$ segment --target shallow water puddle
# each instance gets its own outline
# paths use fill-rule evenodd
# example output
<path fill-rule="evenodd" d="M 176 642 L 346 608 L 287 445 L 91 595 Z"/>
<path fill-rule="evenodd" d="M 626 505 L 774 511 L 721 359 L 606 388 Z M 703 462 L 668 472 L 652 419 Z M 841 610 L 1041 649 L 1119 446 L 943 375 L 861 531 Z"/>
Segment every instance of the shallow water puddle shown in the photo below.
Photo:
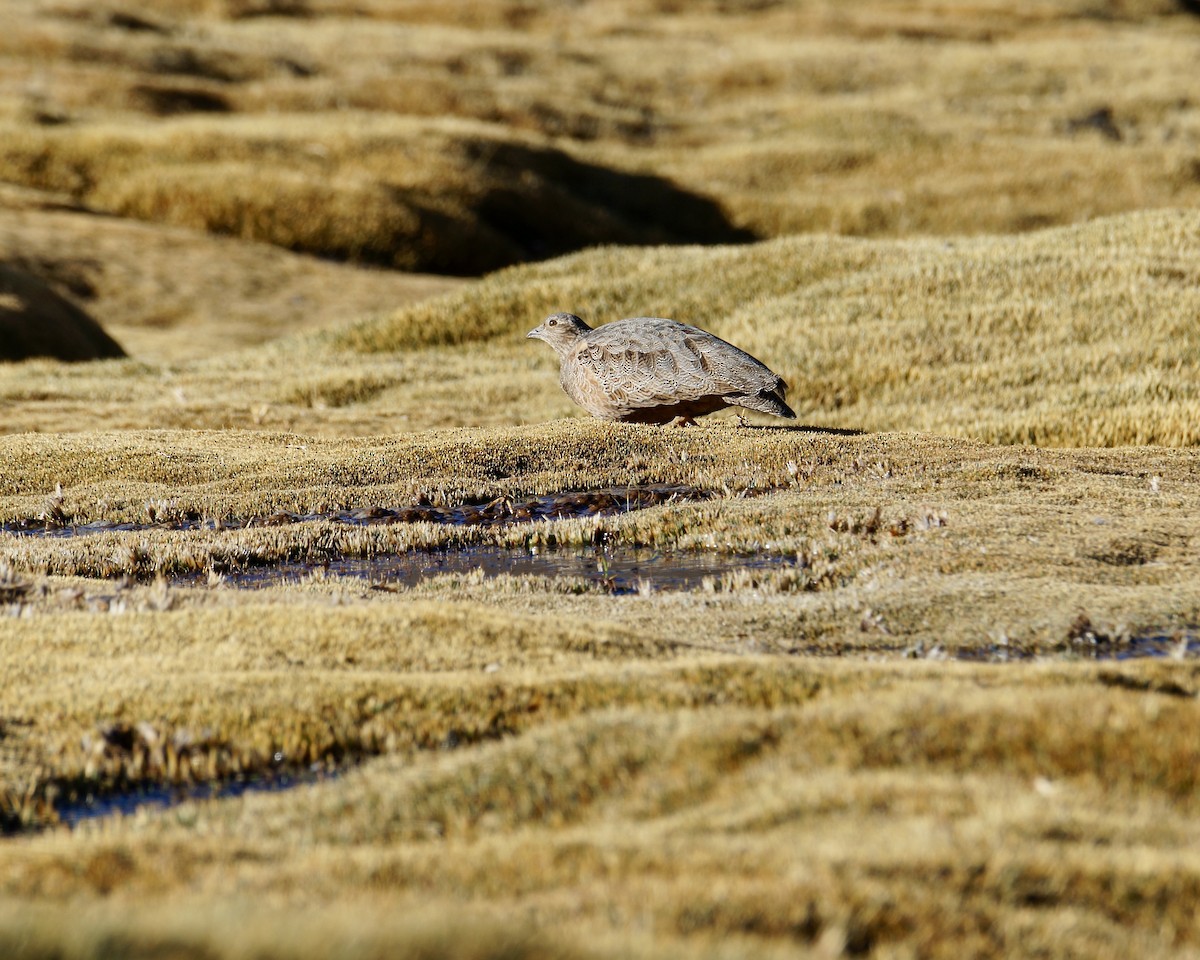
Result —
<path fill-rule="evenodd" d="M 72 828 L 88 821 L 118 816 L 131 816 L 143 808 L 159 810 L 179 806 L 187 802 L 238 797 L 248 793 L 284 791 L 334 778 L 338 773 L 323 769 L 301 773 L 289 772 L 214 783 L 179 785 L 143 786 L 130 791 L 88 796 L 80 800 L 56 805 L 55 810 L 59 823 Z"/>
<path fill-rule="evenodd" d="M 1130 636 L 1099 642 L 1075 642 L 1051 651 L 1029 650 L 992 644 L 981 647 L 959 649 L 951 655 L 953 659 L 970 662 L 993 663 L 1023 662 L 1051 658 L 1071 658 L 1100 661 L 1119 661 L 1143 659 L 1167 659 L 1184 660 L 1200 658 L 1200 628 L 1191 628 L 1187 630 Z M 945 660 L 946 655 L 938 653 L 939 647 L 933 650 L 917 652 L 905 651 L 905 655 Z"/>
<path fill-rule="evenodd" d="M 715 578 L 738 571 L 772 571 L 794 566 L 794 558 L 775 555 L 731 556 L 687 552 L 671 553 L 642 548 L 612 547 L 589 550 L 557 550 L 533 553 L 528 550 L 485 546 L 434 552 L 413 551 L 408 553 L 345 558 L 320 564 L 284 563 L 225 573 L 224 582 L 240 588 L 256 588 L 292 583 L 317 576 L 357 577 L 366 580 L 379 589 L 411 587 L 427 579 L 443 575 L 474 575 L 489 578 L 507 574 L 580 579 L 597 585 L 616 595 L 644 592 L 698 589 L 706 578 Z M 198 574 L 190 582 L 204 582 Z"/>
<path fill-rule="evenodd" d="M 479 526 L 612 515 L 675 502 L 691 502 L 713 498 L 717 494 L 687 485 L 618 486 L 590 491 L 568 491 L 521 499 L 502 497 L 483 503 L 467 503 L 451 506 L 422 502 L 398 508 L 375 506 L 321 513 L 301 514 L 287 511 L 244 518 L 209 519 L 188 511 L 180 513 L 148 504 L 148 523 L 99 520 L 77 524 L 59 509 L 36 517 L 0 524 L 0 532 L 52 537 L 67 537 L 114 531 L 180 530 L 210 530 L 281 526 L 300 522 L 327 521 L 358 526 L 381 524 L 427 522 L 460 526 Z"/>
<path fill-rule="evenodd" d="M 1172 634 L 1163 633 L 1143 636 L 1132 636 L 1125 640 L 1083 647 L 1076 644 L 1071 651 L 1085 659 L 1108 660 L 1124 660 L 1145 658 L 1186 659 L 1200 656 L 1200 633 L 1192 631 Z"/>

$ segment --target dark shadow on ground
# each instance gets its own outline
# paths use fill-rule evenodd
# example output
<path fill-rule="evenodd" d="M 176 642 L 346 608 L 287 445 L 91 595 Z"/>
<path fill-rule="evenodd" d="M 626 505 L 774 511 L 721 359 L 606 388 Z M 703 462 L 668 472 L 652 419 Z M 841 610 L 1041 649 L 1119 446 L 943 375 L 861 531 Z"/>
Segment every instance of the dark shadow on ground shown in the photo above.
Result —
<path fill-rule="evenodd" d="M 39 278 L 14 265 L 0 263 L 0 361 L 18 361 L 36 357 L 47 357 L 67 361 L 77 361 L 125 357 L 125 352 L 91 316 L 57 293 Z"/>
<path fill-rule="evenodd" d="M 736 429 L 756 430 L 780 432 L 794 432 L 813 433 L 837 436 L 861 436 L 872 432 L 857 428 L 844 428 L 802 424 L 782 424 L 778 425 L 768 424 L 743 424 Z"/>
<path fill-rule="evenodd" d="M 483 140 L 466 144 L 467 155 L 484 168 L 487 189 L 468 205 L 482 232 L 503 237 L 503 248 L 482 252 L 456 246 L 454 256 L 438 265 L 448 273 L 474 273 L 515 262 L 546 259 L 597 244 L 648 245 L 673 244 L 734 244 L 751 242 L 759 238 L 754 232 L 731 224 L 718 202 L 689 191 L 664 177 L 626 172 L 582 162 L 557 149 Z M 492 262 L 476 262 L 481 255 Z"/>

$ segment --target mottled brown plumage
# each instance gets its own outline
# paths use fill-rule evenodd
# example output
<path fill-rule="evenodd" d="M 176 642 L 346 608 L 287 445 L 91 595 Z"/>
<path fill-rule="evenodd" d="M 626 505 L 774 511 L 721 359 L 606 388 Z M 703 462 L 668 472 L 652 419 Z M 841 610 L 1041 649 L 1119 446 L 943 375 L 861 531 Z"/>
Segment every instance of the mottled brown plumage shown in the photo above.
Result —
<path fill-rule="evenodd" d="M 701 329 L 668 319 L 640 317 L 618 321 L 593 329 L 574 314 L 561 313 L 550 316 L 526 336 L 546 341 L 556 352 L 560 361 L 560 383 L 568 396 L 595 417 L 618 421 L 659 424 L 682 418 L 686 422 L 732 405 L 791 419 L 796 416 L 785 401 L 786 383 L 762 363 L 733 345 Z"/>

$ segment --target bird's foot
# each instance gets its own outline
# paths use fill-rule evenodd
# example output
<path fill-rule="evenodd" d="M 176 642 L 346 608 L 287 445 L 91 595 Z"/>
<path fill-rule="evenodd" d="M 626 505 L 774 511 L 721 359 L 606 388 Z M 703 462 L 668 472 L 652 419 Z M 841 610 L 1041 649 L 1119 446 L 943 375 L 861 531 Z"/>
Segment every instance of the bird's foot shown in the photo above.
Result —
<path fill-rule="evenodd" d="M 693 418 L 689 416 L 678 416 L 673 420 L 671 425 L 675 427 L 683 427 L 698 426 L 697 421 Z"/>
<path fill-rule="evenodd" d="M 735 412 L 736 422 L 736 426 L 739 428 L 743 428 L 749 426 L 749 422 L 741 412 Z"/>

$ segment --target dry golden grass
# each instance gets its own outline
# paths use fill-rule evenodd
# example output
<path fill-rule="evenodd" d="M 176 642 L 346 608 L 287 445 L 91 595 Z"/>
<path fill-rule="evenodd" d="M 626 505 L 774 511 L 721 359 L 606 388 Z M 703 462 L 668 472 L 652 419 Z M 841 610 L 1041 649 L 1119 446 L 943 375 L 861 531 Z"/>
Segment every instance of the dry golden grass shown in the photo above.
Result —
<path fill-rule="evenodd" d="M 378 760 L 327 784 L 279 795 L 191 805 L 94 830 L 6 843 L 5 897 L 10 904 L 67 902 L 76 912 L 70 925 L 48 904 L 7 921 L 18 957 L 35 957 L 116 934 L 131 957 L 149 956 L 164 937 L 181 949 L 237 957 L 288 920 L 336 899 L 363 921 L 354 943 L 372 951 L 430 931 L 398 929 L 383 914 L 431 913 L 440 927 L 458 916 L 456 938 L 475 939 L 477 925 L 502 918 L 509 937 L 531 928 L 559 942 L 588 942 L 599 955 L 705 955 L 722 946 L 728 955 L 758 955 L 774 946 L 827 954 L 900 951 L 938 957 L 1026 952 L 1049 956 L 1187 955 L 1196 943 L 1195 772 L 1195 670 L 1154 665 L 993 668 L 964 665 L 877 665 L 712 657 L 684 664 L 469 678 L 456 672 L 396 688 L 383 673 L 340 691 L 349 707 L 357 698 L 363 727 L 426 728 L 426 695 L 440 689 L 457 745 Z M 279 939 L 266 949 L 271 956 L 315 957 L 346 928 L 319 910 L 300 923 L 315 939 Z M 503 741 L 472 746 L 471 703 L 507 727 Z M 241 685 L 224 687 L 226 699 L 274 688 L 283 665 L 268 674 L 241 672 Z M 217 926 L 188 923 L 197 914 L 239 920 L 236 940 Z M 116 918 L 127 909 L 156 921 Z"/>
<path fill-rule="evenodd" d="M 428 344 L 518 339 L 533 318 L 566 307 L 597 323 L 631 315 L 667 315 L 711 329 L 768 361 L 793 386 L 789 398 L 800 417 L 815 423 L 871 429 L 916 429 L 973 436 L 993 442 L 1049 445 L 1194 444 L 1200 439 L 1200 332 L 1194 320 L 1200 308 L 1193 254 L 1200 242 L 1200 215 L 1164 210 L 1016 237 L 882 243 L 825 238 L 791 238 L 739 248 L 601 251 L 498 273 L 452 298 L 429 301 L 339 333 L 333 343 L 369 351 L 403 349 Z"/>
<path fill-rule="evenodd" d="M 270 246 L 211 237 L 192 231 L 89 214 L 59 197 L 32 191 L 0 190 L 0 259 L 39 275 L 64 296 L 82 305 L 136 360 L 166 364 L 253 346 L 290 334 L 346 323 L 347 319 L 454 289 L 461 282 L 446 277 L 358 268 L 289 253 Z M 45 311 L 34 311 L 27 321 L 30 330 L 46 327 Z"/>
<path fill-rule="evenodd" d="M 695 198 L 652 176 L 620 173 L 576 160 L 547 145 L 482 122 L 391 117 L 370 113 L 341 112 L 331 115 L 238 116 L 218 123 L 191 117 L 132 127 L 116 123 L 87 127 L 14 127 L 5 133 L 0 168 L 4 177 L 39 189 L 66 192 L 97 210 L 274 244 L 290 250 L 408 270 L 476 274 L 507 264 L 604 242 L 731 241 L 751 235 L 730 228 L 711 203 Z"/>
<path fill-rule="evenodd" d="M 710 329 L 760 357 L 790 382 L 789 401 L 806 424 L 840 428 L 935 432 L 999 443 L 1108 446 L 1130 444 L 1195 445 L 1200 438 L 1200 291 L 1193 254 L 1200 241 L 1200 214 L 1161 210 L 1013 237 L 903 240 L 797 237 L 730 248 L 607 248 L 499 272 L 458 291 L 315 336 L 287 339 L 246 352 L 166 367 L 127 362 L 75 368 L 30 364 L 0 370 L 0 431 L 235 427 L 331 436 L 368 435 L 451 426 L 533 423 L 581 413 L 559 389 L 552 352 L 522 338 L 546 313 L 569 308 L 595 324 L 631 315 L 666 315 Z"/>
<path fill-rule="evenodd" d="M 1198 23 L 1167 0 L 864 3 L 241 0 L 162 0 L 110 5 L 59 1 L 13 7 L 0 47 L 0 258 L 41 275 L 103 322 L 136 358 L 70 366 L 42 360 L 0 367 L 0 523 L 122 521 L 148 526 L 61 538 L 0 535 L 0 824 L 46 826 L 71 795 L 318 767 L 341 771 L 322 783 L 0 840 L 0 956 L 24 960 L 124 958 L 917 956 L 1174 957 L 1197 956 L 1200 578 L 1200 341 L 1196 330 L 1200 114 L 1192 91 Z M 555 382 L 553 357 L 521 335 L 558 308 L 598 322 L 649 312 L 697 323 L 746 347 L 787 376 L 803 428 L 739 429 L 717 418 L 683 432 L 581 420 Z M 596 543 L 713 555 L 787 555 L 794 565 L 715 576 L 695 592 L 617 595 L 584 581 L 452 573 L 406 588 L 321 571 L 322 559 L 450 548 L 585 549 Z M 659 482 L 692 485 L 716 496 L 607 517 L 485 527 L 311 522 L 242 527 L 247 517 L 471 501 Z M 603 248 L 498 272 L 465 286 L 312 260 L 278 247 L 354 261 L 467 272 L 596 244 L 746 239 L 775 238 L 743 246 Z M 311 576 L 255 591 L 233 589 L 221 573 L 286 560 L 311 564 Z M 160 524 L 191 515 L 223 521 L 222 528 L 182 532 Z M 1153 641 L 1159 660 L 1116 661 Z"/>
<path fill-rule="evenodd" d="M 420 493 L 448 500 L 637 481 L 779 491 L 590 520 L 470 530 L 428 526 L 348 529 L 325 523 L 220 532 L 128 531 L 56 540 L 2 536 L 11 616 L 0 619 L 0 807 L 11 817 L 45 817 L 47 800 L 115 784 L 206 780 L 243 772 L 363 758 L 363 766 L 312 788 L 180 807 L 78 832 L 6 841 L 0 891 L 23 912 L 5 921 L 13 957 L 78 956 L 110 937 L 132 958 L 165 948 L 229 956 L 318 957 L 347 927 L 311 904 L 341 903 L 361 927 L 352 947 L 368 957 L 408 948 L 439 957 L 516 941 L 533 954 L 740 956 L 794 949 L 957 956 L 1028 950 L 1050 956 L 1186 955 L 1197 946 L 1196 897 L 1196 661 L 1091 662 L 1141 636 L 1193 637 L 1200 615 L 1198 455 L 1184 450 L 1044 451 L 905 435 L 843 435 L 712 426 L 682 432 L 575 420 L 524 428 L 448 431 L 384 440 L 158 432 L 4 437 L 3 517 L 142 519 L 191 511 L 220 516 L 284 507 L 301 512 L 349 503 L 397 505 Z M 156 570 L 489 542 L 534 546 L 591 542 L 600 528 L 613 544 L 796 553 L 805 559 L 797 573 L 729 577 L 698 593 L 614 597 L 513 578 L 449 577 L 397 592 L 330 576 L 253 593 L 149 582 Z M 1041 662 L 989 665 L 943 662 L 956 655 L 1039 657 Z M 284 926 L 311 933 L 258 947 Z M 197 914 L 246 928 L 235 939 Z M 66 926 L 56 902 L 84 912 Z M 118 918 L 134 904 L 154 922 Z"/>
<path fill-rule="evenodd" d="M 601 242 L 710 242 L 733 239 L 737 229 L 769 237 L 812 230 L 861 235 L 957 234 L 1020 230 L 1137 209 L 1195 204 L 1200 198 L 1196 159 L 1200 117 L 1190 82 L 1200 24 L 1171 2 L 945 4 L 702 4 L 610 2 L 571 6 L 525 1 L 457 4 L 177 3 L 97 8 L 91 3 L 19 6 L 0 46 L 0 177 L 69 194 L 96 209 L 272 242 L 292 249 L 417 269 L 470 273 Z"/>

